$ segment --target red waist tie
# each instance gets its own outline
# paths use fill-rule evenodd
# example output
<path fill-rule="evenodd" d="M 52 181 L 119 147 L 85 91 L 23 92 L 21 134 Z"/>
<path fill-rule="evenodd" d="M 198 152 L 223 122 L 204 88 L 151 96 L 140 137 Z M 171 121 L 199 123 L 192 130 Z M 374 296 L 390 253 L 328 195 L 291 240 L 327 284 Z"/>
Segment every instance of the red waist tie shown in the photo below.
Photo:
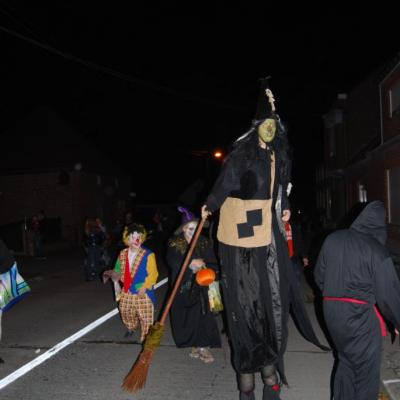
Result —
<path fill-rule="evenodd" d="M 359 304 L 370 304 L 365 301 L 360 300 L 351 298 L 330 297 L 324 297 L 324 300 L 333 301 L 337 301 L 354 303 Z M 382 335 L 382 336 L 386 336 L 386 329 L 385 324 L 383 318 L 375 305 L 373 305 L 374 310 L 379 322 Z"/>

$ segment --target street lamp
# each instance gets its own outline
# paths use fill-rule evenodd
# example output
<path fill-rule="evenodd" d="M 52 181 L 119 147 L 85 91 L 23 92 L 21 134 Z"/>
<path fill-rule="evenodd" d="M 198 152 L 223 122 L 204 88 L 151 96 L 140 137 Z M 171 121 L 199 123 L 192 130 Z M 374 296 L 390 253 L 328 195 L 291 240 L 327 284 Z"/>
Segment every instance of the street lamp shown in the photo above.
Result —
<path fill-rule="evenodd" d="M 213 152 L 213 157 L 217 159 L 223 158 L 222 157 L 222 152 L 218 150 L 217 150 Z"/>

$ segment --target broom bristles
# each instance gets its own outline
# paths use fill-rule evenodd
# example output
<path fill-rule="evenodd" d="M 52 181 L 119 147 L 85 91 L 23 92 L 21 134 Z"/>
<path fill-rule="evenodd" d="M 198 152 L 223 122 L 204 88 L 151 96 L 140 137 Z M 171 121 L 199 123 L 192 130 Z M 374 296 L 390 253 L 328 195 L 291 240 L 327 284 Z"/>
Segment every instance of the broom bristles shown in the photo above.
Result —
<path fill-rule="evenodd" d="M 143 349 L 136 361 L 129 372 L 124 379 L 122 387 L 125 391 L 134 392 L 144 388 L 152 356 L 157 347 L 159 347 L 164 331 L 164 325 L 159 322 L 157 322 L 150 327 L 144 345 Z"/>
<path fill-rule="evenodd" d="M 142 351 L 142 352 L 129 372 L 124 379 L 122 386 L 124 390 L 132 393 L 144 388 L 146 381 L 150 363 L 153 353 L 154 352 L 146 349 Z"/>

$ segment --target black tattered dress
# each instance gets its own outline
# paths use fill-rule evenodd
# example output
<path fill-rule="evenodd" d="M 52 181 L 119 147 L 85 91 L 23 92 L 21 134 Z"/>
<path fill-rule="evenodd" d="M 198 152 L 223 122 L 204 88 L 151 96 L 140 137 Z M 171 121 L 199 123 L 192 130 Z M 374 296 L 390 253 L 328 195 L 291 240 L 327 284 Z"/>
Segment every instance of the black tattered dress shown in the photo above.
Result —
<path fill-rule="evenodd" d="M 220 218 L 218 230 L 219 252 L 221 267 L 221 284 L 231 346 L 233 366 L 238 373 L 250 373 L 257 372 L 267 365 L 276 365 L 284 382 L 286 382 L 283 365 L 283 355 L 286 348 L 288 336 L 287 322 L 291 305 L 301 331 L 306 338 L 320 346 L 311 325 L 299 294 L 293 269 L 290 263 L 286 241 L 279 227 L 276 212 L 276 204 L 279 199 L 281 211 L 289 208 L 285 191 L 279 181 L 279 175 L 280 159 L 273 154 L 259 148 L 257 158 L 241 165 L 232 158 L 228 158 L 206 202 L 207 208 L 212 212 L 220 208 Z"/>

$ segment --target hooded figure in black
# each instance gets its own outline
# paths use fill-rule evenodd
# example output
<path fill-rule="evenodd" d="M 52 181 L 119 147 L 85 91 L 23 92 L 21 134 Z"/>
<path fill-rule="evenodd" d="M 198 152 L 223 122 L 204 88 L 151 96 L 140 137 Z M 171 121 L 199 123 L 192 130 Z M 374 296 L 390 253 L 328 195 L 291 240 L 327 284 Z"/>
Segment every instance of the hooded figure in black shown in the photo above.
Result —
<path fill-rule="evenodd" d="M 283 359 L 288 337 L 287 322 L 291 305 L 300 328 L 305 337 L 319 345 L 300 297 L 293 268 L 290 263 L 284 228 L 284 222 L 290 219 L 290 209 L 286 191 L 290 178 L 290 166 L 289 148 L 285 129 L 275 111 L 273 96 L 267 85 L 267 81 L 263 81 L 262 94 L 256 116 L 249 131 L 236 140 L 230 153 L 225 160 L 219 176 L 202 209 L 203 218 L 220 208 L 220 213 L 217 237 L 222 276 L 221 283 L 229 337 L 232 350 L 232 363 L 237 374 L 241 400 L 254 400 L 255 373 L 260 371 L 264 382 L 263 399 L 279 399 L 280 383 L 286 383 L 283 366 Z"/>
<path fill-rule="evenodd" d="M 315 279 L 324 297 L 324 315 L 327 326 L 338 353 L 337 368 L 334 381 L 334 400 L 356 400 L 377 399 L 380 385 L 380 368 L 382 337 L 385 333 L 385 326 L 381 314 L 398 329 L 400 321 L 400 284 L 391 259 L 385 247 L 386 235 L 385 208 L 382 202 L 374 201 L 367 205 L 348 229 L 339 230 L 329 235 L 322 246 L 314 272 Z"/>

